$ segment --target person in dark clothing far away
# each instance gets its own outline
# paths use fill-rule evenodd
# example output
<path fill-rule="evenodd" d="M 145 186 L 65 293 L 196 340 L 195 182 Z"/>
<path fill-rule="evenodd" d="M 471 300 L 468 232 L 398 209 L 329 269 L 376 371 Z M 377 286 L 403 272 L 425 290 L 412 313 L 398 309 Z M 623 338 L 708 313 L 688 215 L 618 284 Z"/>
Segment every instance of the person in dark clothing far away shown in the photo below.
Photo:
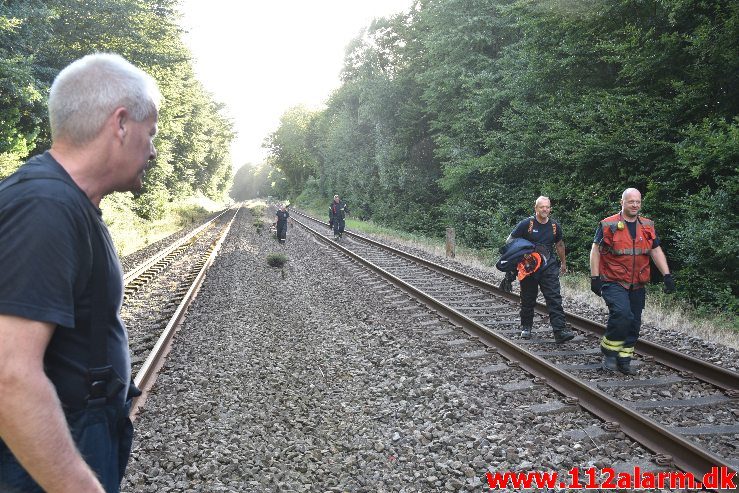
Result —
<path fill-rule="evenodd" d="M 597 227 L 590 254 L 591 289 L 597 296 L 602 296 L 608 307 L 609 313 L 605 334 L 600 345 L 603 356 L 602 369 L 608 372 L 619 371 L 628 375 L 637 373 L 631 365 L 635 345 L 639 337 L 642 311 L 645 304 L 645 286 L 650 280 L 650 257 L 664 277 L 664 293 L 672 293 L 676 287 L 652 220 L 638 215 L 643 203 L 640 191 L 632 187 L 622 192 L 621 211 L 600 221 Z"/>
<path fill-rule="evenodd" d="M 277 238 L 280 243 L 286 243 L 287 221 L 289 216 L 289 212 L 287 211 L 286 206 L 283 204 L 278 207 L 276 212 L 276 216 L 275 223 Z"/>
<path fill-rule="evenodd" d="M 140 394 L 131 382 L 131 365 L 127 331 L 120 318 L 123 290 L 121 265 L 99 208 L 100 200 L 110 192 L 139 190 L 149 162 L 155 158 L 154 140 L 161 96 L 154 79 L 116 54 L 95 54 L 79 59 L 62 70 L 51 85 L 48 102 L 52 149 L 31 159 L 0 184 L 0 404 L 0 492 L 117 493 L 129 458 L 134 429 L 128 416 L 132 397 Z"/>
<path fill-rule="evenodd" d="M 333 228 L 334 239 L 338 239 L 342 237 L 345 226 L 345 216 L 350 212 L 346 203 L 340 199 L 339 195 L 335 195 L 329 209 L 329 225 Z"/>
<path fill-rule="evenodd" d="M 548 197 L 541 196 L 535 200 L 535 215 L 520 221 L 509 236 L 507 242 L 511 242 L 516 238 L 524 238 L 536 246 L 535 252 L 540 262 L 531 273 L 524 273 L 519 267 L 519 273 L 521 304 L 520 312 L 521 322 L 521 337 L 529 340 L 532 336 L 534 309 L 539 288 L 545 299 L 555 341 L 561 343 L 574 339 L 574 334 L 567 328 L 561 299 L 559 275 L 567 272 L 562 229 L 557 222 L 550 218 L 551 203 Z"/>

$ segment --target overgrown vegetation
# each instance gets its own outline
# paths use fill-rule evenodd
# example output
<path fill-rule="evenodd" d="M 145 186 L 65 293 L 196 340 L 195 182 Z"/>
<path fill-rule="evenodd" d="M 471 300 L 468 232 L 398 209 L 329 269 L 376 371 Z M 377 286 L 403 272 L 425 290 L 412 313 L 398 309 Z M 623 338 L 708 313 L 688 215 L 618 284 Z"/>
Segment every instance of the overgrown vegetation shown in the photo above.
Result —
<path fill-rule="evenodd" d="M 297 107 L 286 113 L 277 131 L 270 136 L 271 163 L 286 179 L 282 192 L 299 205 L 321 203 L 325 208 L 334 192 L 349 200 L 352 216 L 413 233 L 440 238 L 446 226 L 455 227 L 459 244 L 490 250 L 500 245 L 518 220 L 531 214 L 535 197 L 548 195 L 565 232 L 570 268 L 587 273 L 589 251 L 597 221 L 618 210 L 621 191 L 633 185 L 644 193 L 644 216 L 654 218 L 678 285 L 678 299 L 712 311 L 717 307 L 735 316 L 739 311 L 739 245 L 731 234 L 737 227 L 739 180 L 739 3 L 726 0 L 419 0 L 407 12 L 375 22 L 347 48 L 341 87 L 331 96 L 324 111 L 312 112 Z"/>
<path fill-rule="evenodd" d="M 114 194 L 105 198 L 101 204 L 101 208 L 104 212 L 103 217 L 109 229 L 119 255 L 124 256 L 132 253 L 172 234 L 184 228 L 189 228 L 203 222 L 215 212 L 223 208 L 223 203 L 215 202 L 205 197 L 193 197 L 176 202 L 168 202 L 167 207 L 159 219 L 153 220 L 145 220 L 131 213 L 131 207 L 132 195 L 128 194 Z"/>
<path fill-rule="evenodd" d="M 264 212 L 267 206 L 265 203 L 257 200 L 256 201 L 252 200 L 245 203 L 244 206 L 250 213 L 252 217 L 252 223 L 256 230 L 257 234 L 261 234 L 265 225 L 264 218 L 263 219 Z"/>
<path fill-rule="evenodd" d="M 128 195 L 113 200 L 115 211 L 106 216 L 123 215 L 137 228 L 147 222 L 165 220 L 185 197 L 202 195 L 213 200 L 222 200 L 231 182 L 232 175 L 229 151 L 234 135 L 232 124 L 223 114 L 222 108 L 195 78 L 190 53 L 180 38 L 178 0 L 15 0 L 0 3 L 0 179 L 10 174 L 29 156 L 46 150 L 50 146 L 46 100 L 50 85 L 58 72 L 75 59 L 94 52 L 117 52 L 152 75 L 157 81 L 164 97 L 158 123 L 156 166 L 148 170 L 143 191 L 135 196 Z"/>

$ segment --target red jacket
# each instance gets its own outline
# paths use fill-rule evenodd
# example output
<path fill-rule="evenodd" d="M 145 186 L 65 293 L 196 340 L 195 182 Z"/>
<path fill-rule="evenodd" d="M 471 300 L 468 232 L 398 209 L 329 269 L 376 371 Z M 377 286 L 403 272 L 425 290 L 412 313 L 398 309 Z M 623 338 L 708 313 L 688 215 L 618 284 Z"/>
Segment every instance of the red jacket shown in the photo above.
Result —
<path fill-rule="evenodd" d="M 643 217 L 637 217 L 636 238 L 632 238 L 624 221 L 622 215 L 618 213 L 606 218 L 601 221 L 603 240 L 600 246 L 600 275 L 603 280 L 618 282 L 627 289 L 633 287 L 642 287 L 650 281 L 650 253 L 656 234 L 653 221 Z M 620 221 L 623 225 L 621 230 L 618 226 Z"/>

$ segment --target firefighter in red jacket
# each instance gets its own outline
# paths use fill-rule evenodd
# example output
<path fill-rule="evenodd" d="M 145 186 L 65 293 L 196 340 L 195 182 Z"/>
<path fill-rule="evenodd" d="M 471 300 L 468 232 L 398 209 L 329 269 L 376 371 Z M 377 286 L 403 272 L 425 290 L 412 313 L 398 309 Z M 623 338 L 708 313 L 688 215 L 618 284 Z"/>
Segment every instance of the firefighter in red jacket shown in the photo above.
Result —
<path fill-rule="evenodd" d="M 639 337 L 641 315 L 645 302 L 645 285 L 650 281 L 650 257 L 664 277 L 665 293 L 672 293 L 676 287 L 670 272 L 667 261 L 652 221 L 638 215 L 642 205 L 640 192 L 634 188 L 628 188 L 622 193 L 621 211 L 599 222 L 590 254 L 591 290 L 602 297 L 610 310 L 605 334 L 601 340 L 601 350 L 604 355 L 602 369 L 611 372 L 619 371 L 625 374 L 636 374 L 631 365 L 635 344 Z"/>

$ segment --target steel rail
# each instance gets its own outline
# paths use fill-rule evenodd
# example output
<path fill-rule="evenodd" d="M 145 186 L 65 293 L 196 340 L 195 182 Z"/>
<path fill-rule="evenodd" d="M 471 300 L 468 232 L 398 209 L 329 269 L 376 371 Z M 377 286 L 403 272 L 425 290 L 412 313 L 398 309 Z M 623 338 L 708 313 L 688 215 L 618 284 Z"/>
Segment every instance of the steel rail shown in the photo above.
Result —
<path fill-rule="evenodd" d="M 142 274 L 148 270 L 158 262 L 174 251 L 187 243 L 202 232 L 207 228 L 214 224 L 216 220 L 226 213 L 230 209 L 225 209 L 216 216 L 194 230 L 191 233 L 177 241 L 168 247 L 149 258 L 124 275 L 123 281 L 125 286 L 127 286 Z"/>
<path fill-rule="evenodd" d="M 142 390 L 143 394 L 134 400 L 131 415 L 134 416 L 145 400 L 148 393 L 156 379 L 156 375 L 163 361 L 171 346 L 171 340 L 178 329 L 188 309 L 206 276 L 206 272 L 217 256 L 221 245 L 225 239 L 240 209 L 238 208 L 215 242 L 214 241 L 208 251 L 208 256 L 193 281 L 147 358 L 135 376 L 134 382 L 137 387 Z"/>
<path fill-rule="evenodd" d="M 737 472 L 724 459 L 698 447 L 650 419 L 625 406 L 616 400 L 601 392 L 593 385 L 578 379 L 535 354 L 528 351 L 458 311 L 448 306 L 421 290 L 416 288 L 338 243 L 327 238 L 322 234 L 300 221 L 295 221 L 322 241 L 338 249 L 343 253 L 364 265 L 390 282 L 462 328 L 475 339 L 495 348 L 504 357 L 516 363 L 534 376 L 544 380 L 548 385 L 607 422 L 617 423 L 623 432 L 655 453 L 668 456 L 672 464 L 683 471 L 691 473 L 699 480 L 716 467 L 724 467 L 729 471 Z M 351 234 L 363 240 L 359 235 Z"/>
<path fill-rule="evenodd" d="M 653 358 L 654 360 L 678 371 L 691 374 L 695 378 L 711 384 L 726 391 L 739 391 L 739 373 L 679 352 L 667 347 L 641 338 L 634 349 L 636 353 Z M 497 287 L 486 282 L 463 273 L 381 243 L 372 239 L 356 233 L 345 231 L 344 234 L 382 249 L 390 251 L 394 254 L 461 281 L 500 297 L 516 302 L 520 302 L 520 297 L 515 294 L 506 292 Z M 565 312 L 565 318 L 574 328 L 601 336 L 605 333 L 605 326 L 599 323 L 571 313 Z M 546 305 L 537 301 L 535 309 L 540 314 L 547 315 Z M 321 224 L 326 224 L 299 211 L 291 210 L 299 215 Z"/>

